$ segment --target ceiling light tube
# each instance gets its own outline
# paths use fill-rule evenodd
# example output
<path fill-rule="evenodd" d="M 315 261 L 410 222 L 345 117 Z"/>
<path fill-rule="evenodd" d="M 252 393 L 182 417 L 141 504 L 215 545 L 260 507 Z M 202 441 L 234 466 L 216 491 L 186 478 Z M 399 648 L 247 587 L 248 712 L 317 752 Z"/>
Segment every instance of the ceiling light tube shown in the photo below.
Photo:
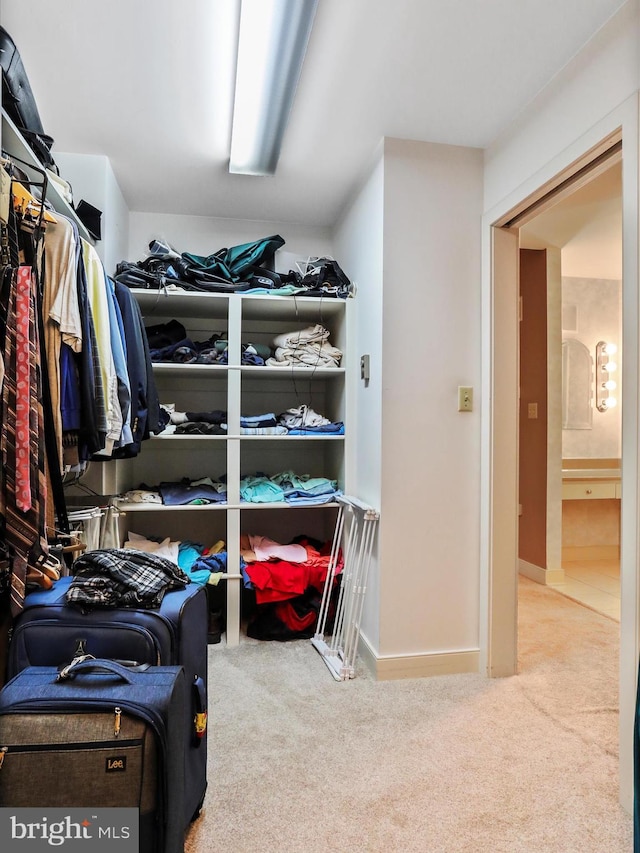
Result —
<path fill-rule="evenodd" d="M 229 172 L 237 174 L 258 175 L 273 175 L 276 169 L 284 135 L 312 28 L 318 0 L 242 0 L 241 8 L 235 94 Z"/>

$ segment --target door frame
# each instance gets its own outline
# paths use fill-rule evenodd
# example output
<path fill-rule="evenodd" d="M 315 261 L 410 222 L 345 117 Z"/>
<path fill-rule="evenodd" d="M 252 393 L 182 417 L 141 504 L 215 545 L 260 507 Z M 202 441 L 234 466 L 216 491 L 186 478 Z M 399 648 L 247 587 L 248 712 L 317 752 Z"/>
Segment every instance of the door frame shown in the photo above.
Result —
<path fill-rule="evenodd" d="M 565 185 L 620 138 L 623 145 L 622 183 L 623 189 L 623 366 L 621 552 L 620 696 L 620 802 L 630 812 L 633 804 L 633 731 L 635 715 L 635 696 L 639 649 L 640 585 L 639 579 L 640 525 L 638 519 L 640 472 L 639 464 L 640 422 L 638 407 L 638 347 L 640 335 L 638 258 L 639 244 L 639 107 L 636 93 L 532 177 L 483 217 L 482 232 L 482 398 L 480 667 L 490 677 L 510 676 L 517 672 L 517 630 L 518 420 L 518 249 L 517 228 L 509 227 L 521 213 L 543 200 L 550 192 L 563 193 Z"/>

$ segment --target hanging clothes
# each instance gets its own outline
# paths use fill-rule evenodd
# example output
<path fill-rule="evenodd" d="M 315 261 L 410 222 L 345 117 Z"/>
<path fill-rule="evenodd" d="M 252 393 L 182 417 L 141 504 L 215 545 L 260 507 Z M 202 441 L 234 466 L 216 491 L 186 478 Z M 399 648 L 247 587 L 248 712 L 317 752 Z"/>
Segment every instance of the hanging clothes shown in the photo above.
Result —
<path fill-rule="evenodd" d="M 127 368 L 131 392 L 131 444 L 120 448 L 114 452 L 114 457 L 133 456 L 139 452 L 142 441 L 160 431 L 160 407 L 146 333 L 140 307 L 128 288 L 118 282 L 114 282 L 114 294 L 120 310 L 127 346 L 126 352 Z"/>
<path fill-rule="evenodd" d="M 73 228 L 69 221 L 60 217 L 56 223 L 48 223 L 44 238 L 45 264 L 44 286 L 42 292 L 42 306 L 48 374 L 52 405 L 52 410 L 59 460 L 63 461 L 63 425 L 61 404 L 62 388 L 61 353 L 63 342 L 72 352 L 81 352 L 83 341 L 83 332 L 77 296 L 76 273 L 76 240 Z"/>
<path fill-rule="evenodd" d="M 82 331 L 82 350 L 73 357 L 78 386 L 73 389 L 79 396 L 80 424 L 76 435 L 70 423 L 65 438 L 65 468 L 87 460 L 104 446 L 107 430 L 106 408 L 97 352 L 97 346 L 94 326 L 88 299 L 85 270 L 81 242 L 76 225 L 72 222 L 76 243 L 76 291 Z M 74 409 L 74 404 L 68 397 L 63 408 L 63 429 L 65 429 L 64 413 Z M 71 455 L 71 449 L 75 445 L 75 454 Z M 70 381 L 66 389 L 73 388 Z"/>
<path fill-rule="evenodd" d="M 94 323 L 99 364 L 99 369 L 103 386 L 107 420 L 107 433 L 104 446 L 97 454 L 110 456 L 116 443 L 120 438 L 122 430 L 122 410 L 118 394 L 118 378 L 111 343 L 110 309 L 104 270 L 96 249 L 86 241 L 82 241 L 83 257 L 86 275 L 88 299 Z"/>

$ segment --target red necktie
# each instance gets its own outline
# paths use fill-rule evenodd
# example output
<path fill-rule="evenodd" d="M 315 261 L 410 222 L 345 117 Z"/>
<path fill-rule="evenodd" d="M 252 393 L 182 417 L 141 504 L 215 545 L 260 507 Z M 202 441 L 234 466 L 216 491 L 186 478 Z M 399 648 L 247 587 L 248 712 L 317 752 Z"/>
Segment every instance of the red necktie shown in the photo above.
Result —
<path fill-rule="evenodd" d="M 15 341 L 16 389 L 15 458 L 15 501 L 17 508 L 25 512 L 31 509 L 32 503 L 30 480 L 31 461 L 30 456 L 30 392 L 32 380 L 31 374 L 30 335 L 31 267 L 21 266 L 18 271 L 16 302 L 16 337 Z"/>
<path fill-rule="evenodd" d="M 44 428 L 40 374 L 37 358 L 39 350 L 35 298 L 35 284 L 30 267 L 21 267 L 19 271 L 12 269 L 9 289 L 4 358 L 5 366 L 2 401 L 2 422 L 0 426 L 0 445 L 4 489 L 0 489 L 0 510 L 5 518 L 5 539 L 13 552 L 11 582 L 11 611 L 14 616 L 22 610 L 28 566 L 41 554 L 41 538 L 44 534 L 44 509 L 46 498 L 46 487 L 44 445 Z M 26 342 L 17 343 L 26 330 Z"/>

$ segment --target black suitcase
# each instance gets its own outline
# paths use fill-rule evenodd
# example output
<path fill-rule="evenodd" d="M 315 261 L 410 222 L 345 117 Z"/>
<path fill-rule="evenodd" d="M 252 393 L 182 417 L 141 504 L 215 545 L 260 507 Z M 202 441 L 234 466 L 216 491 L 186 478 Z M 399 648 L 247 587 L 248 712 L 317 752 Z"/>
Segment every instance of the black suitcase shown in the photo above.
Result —
<path fill-rule="evenodd" d="M 23 610 L 14 623 L 8 654 L 7 677 L 11 678 L 27 666 L 60 666 L 83 654 L 141 664 L 183 666 L 191 695 L 186 707 L 185 732 L 185 825 L 198 816 L 205 796 L 207 759 L 206 724 L 207 698 L 207 657 L 208 603 L 204 587 L 191 583 L 183 589 L 166 592 L 160 609 L 114 608 L 98 608 L 85 612 L 66 603 L 66 592 L 73 578 L 64 576 L 49 590 L 38 590 L 27 595 Z"/>
<path fill-rule="evenodd" d="M 186 685 L 183 667 L 148 667 L 131 669 L 110 661 L 83 658 L 67 667 L 68 675 L 61 680 L 58 667 L 28 667 L 0 690 L 0 806 L 14 808 L 139 808 L 139 850 L 148 853 L 180 853 L 184 850 L 183 787 L 184 749 L 183 724 Z"/>
<path fill-rule="evenodd" d="M 23 136 L 25 140 L 43 166 L 56 170 L 55 163 L 50 151 L 54 140 L 45 133 L 30 83 L 20 54 L 12 38 L 4 28 L 0 27 L 0 65 L 2 72 L 2 106 Z"/>

